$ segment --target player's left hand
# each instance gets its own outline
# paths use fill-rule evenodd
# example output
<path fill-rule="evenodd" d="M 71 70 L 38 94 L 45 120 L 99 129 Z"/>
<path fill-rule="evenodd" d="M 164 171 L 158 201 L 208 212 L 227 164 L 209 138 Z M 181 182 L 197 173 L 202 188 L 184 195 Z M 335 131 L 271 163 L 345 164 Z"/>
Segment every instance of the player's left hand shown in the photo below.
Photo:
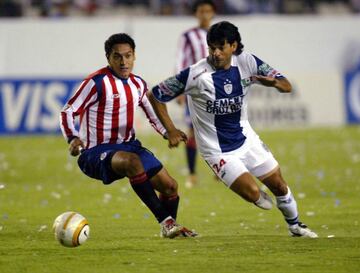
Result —
<path fill-rule="evenodd" d="M 85 147 L 83 142 L 77 137 L 75 137 L 70 143 L 69 147 L 69 151 L 72 156 L 77 156 L 79 155 L 81 150 Z"/>
<path fill-rule="evenodd" d="M 253 76 L 253 80 L 255 80 L 262 84 L 262 85 L 270 87 L 274 87 L 276 85 L 277 81 L 277 79 L 275 78 L 264 76 L 256 75 L 258 76 Z"/>
<path fill-rule="evenodd" d="M 178 129 L 173 129 L 175 130 L 169 131 L 167 132 L 168 136 L 168 144 L 169 148 L 171 148 L 178 147 L 178 146 L 182 140 L 185 144 L 187 141 L 187 135 L 182 131 Z"/>

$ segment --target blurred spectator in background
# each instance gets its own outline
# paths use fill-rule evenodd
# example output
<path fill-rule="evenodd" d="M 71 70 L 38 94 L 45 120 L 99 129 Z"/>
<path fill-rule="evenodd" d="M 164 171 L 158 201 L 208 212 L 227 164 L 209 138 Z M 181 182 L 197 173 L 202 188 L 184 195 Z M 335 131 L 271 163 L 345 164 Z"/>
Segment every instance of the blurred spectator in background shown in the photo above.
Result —
<path fill-rule="evenodd" d="M 211 22 L 216 12 L 216 6 L 212 0 L 198 0 L 193 3 L 192 11 L 198 22 L 197 26 L 190 29 L 181 34 L 176 59 L 176 73 L 178 73 L 191 65 L 208 56 L 207 34 L 209 27 L 210 29 Z M 188 177 L 185 183 L 185 188 L 192 188 L 197 183 L 196 166 L 197 149 L 195 140 L 194 131 L 190 116 L 186 95 L 182 95 L 177 98 L 177 102 L 184 107 L 185 122 L 188 128 L 187 133 L 188 139 L 185 147 L 188 170 Z"/>
<path fill-rule="evenodd" d="M 350 0 L 351 7 L 353 12 L 359 13 L 360 11 L 360 0 Z"/>
<path fill-rule="evenodd" d="M 20 3 L 15 0 L 0 0 L 0 17 L 19 17 L 23 15 L 22 7 Z"/>
<path fill-rule="evenodd" d="M 96 0 L 74 0 L 74 3 L 75 5 L 84 15 L 91 16 L 95 15 L 96 11 L 97 10 L 99 6 Z"/>
<path fill-rule="evenodd" d="M 63 17 L 67 17 L 69 14 L 71 7 L 70 0 L 53 0 L 54 9 L 55 9 L 54 13 L 52 17 L 60 18 Z"/>
<path fill-rule="evenodd" d="M 0 17 L 8 17 L 31 16 L 38 15 L 46 17 L 90 16 L 127 15 L 160 15 L 171 16 L 175 15 L 180 16 L 193 14 L 191 8 L 195 1 L 193 0 L 0 0 Z M 252 14 L 256 13 L 265 14 L 333 14 L 356 13 L 360 12 L 360 0 L 214 0 L 218 14 L 230 15 L 241 14 Z"/>

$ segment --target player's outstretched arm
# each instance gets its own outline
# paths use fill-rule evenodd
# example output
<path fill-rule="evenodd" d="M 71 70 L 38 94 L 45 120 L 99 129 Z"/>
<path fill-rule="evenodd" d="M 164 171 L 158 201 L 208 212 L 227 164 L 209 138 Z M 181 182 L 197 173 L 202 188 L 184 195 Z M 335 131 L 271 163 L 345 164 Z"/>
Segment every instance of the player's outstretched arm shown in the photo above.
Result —
<path fill-rule="evenodd" d="M 283 93 L 287 93 L 291 92 L 292 88 L 292 87 L 289 81 L 285 78 L 275 78 L 266 76 L 262 76 L 258 75 L 253 77 L 261 84 L 265 86 L 273 87 L 277 88 L 278 91 Z"/>
<path fill-rule="evenodd" d="M 165 128 L 167 132 L 167 137 L 169 145 L 170 148 L 177 147 L 180 143 L 182 141 L 187 142 L 187 137 L 185 133 L 180 130 L 176 128 L 168 113 L 167 106 L 163 103 L 157 100 L 154 96 L 151 90 L 150 89 L 147 93 L 149 101 L 150 101 L 157 116 Z"/>

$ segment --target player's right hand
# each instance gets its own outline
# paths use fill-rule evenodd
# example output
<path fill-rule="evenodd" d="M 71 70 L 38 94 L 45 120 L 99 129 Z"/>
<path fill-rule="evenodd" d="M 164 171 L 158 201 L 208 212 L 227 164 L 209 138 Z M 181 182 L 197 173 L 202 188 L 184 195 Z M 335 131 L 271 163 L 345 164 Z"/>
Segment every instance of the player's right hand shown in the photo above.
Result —
<path fill-rule="evenodd" d="M 171 131 L 166 132 L 168 133 L 168 144 L 169 148 L 178 147 L 179 143 L 182 141 L 185 143 L 187 143 L 187 135 L 182 131 L 178 129 L 175 129 Z"/>
<path fill-rule="evenodd" d="M 81 149 L 83 149 L 85 147 L 83 142 L 77 137 L 76 137 L 70 141 L 69 151 L 72 156 L 78 156 L 80 153 Z"/>

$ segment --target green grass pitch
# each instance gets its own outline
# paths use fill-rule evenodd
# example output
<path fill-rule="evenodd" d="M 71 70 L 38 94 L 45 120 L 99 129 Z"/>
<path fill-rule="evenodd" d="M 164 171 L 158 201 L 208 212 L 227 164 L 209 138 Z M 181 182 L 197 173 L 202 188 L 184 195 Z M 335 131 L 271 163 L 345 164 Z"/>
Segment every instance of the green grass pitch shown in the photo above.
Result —
<path fill-rule="evenodd" d="M 75 159 L 68 156 L 66 143 L 60 136 L 36 137 L 0 137 L 0 273 L 17 272 L 51 273 L 64 272 L 187 272 L 323 272 L 360 272 L 360 127 L 260 132 L 260 136 L 270 148 L 281 165 L 284 177 L 290 185 L 298 203 L 301 219 L 319 234 L 319 239 L 292 238 L 288 236 L 286 225 L 279 211 L 275 208 L 270 211 L 264 211 L 242 200 L 220 183 L 214 180 L 212 172 L 202 160 L 198 159 L 199 186 L 190 190 L 183 188 L 186 171 L 185 167 L 184 148 L 168 150 L 166 143 L 157 135 L 139 137 L 145 146 L 149 148 L 156 154 L 179 183 L 181 198 L 178 221 L 182 224 L 199 232 L 202 237 L 194 238 L 181 238 L 172 240 L 159 238 L 159 226 L 131 189 L 126 178 L 109 186 L 88 178 L 78 170 Z M 70 209 L 79 212 L 90 220 L 91 238 L 83 245 L 72 249 L 63 247 L 54 239 L 52 224 L 57 215 Z"/>

